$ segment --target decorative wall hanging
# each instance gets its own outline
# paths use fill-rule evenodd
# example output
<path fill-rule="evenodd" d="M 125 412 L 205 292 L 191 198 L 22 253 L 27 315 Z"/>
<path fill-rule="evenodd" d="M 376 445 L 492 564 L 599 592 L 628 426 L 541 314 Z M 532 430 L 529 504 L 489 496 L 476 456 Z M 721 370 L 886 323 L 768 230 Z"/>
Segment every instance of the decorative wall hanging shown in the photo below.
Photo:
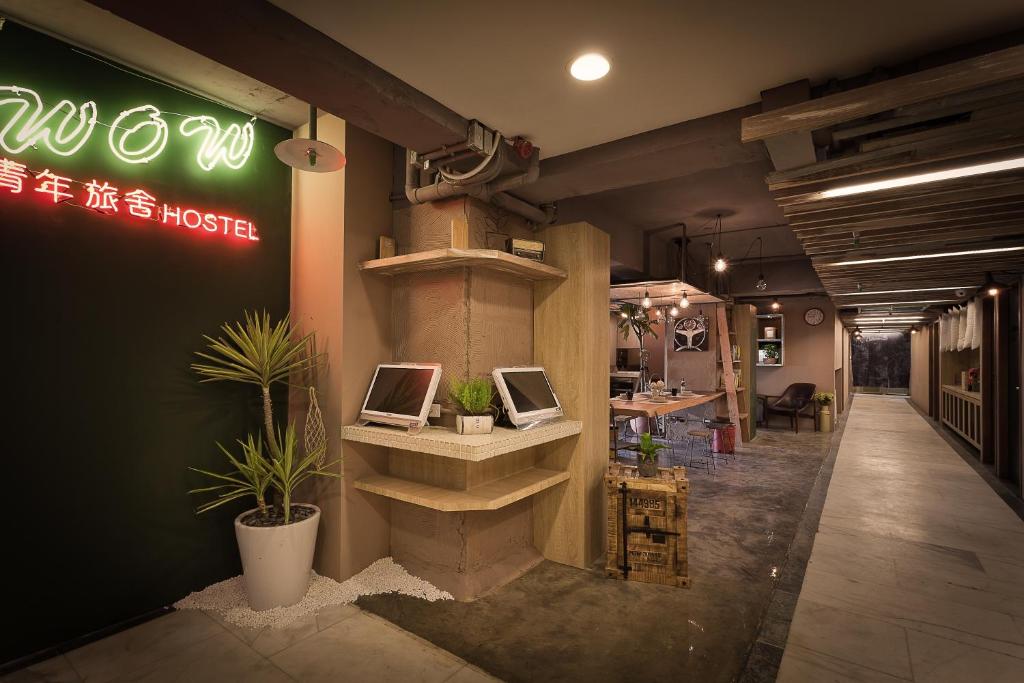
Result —
<path fill-rule="evenodd" d="M 698 351 L 702 352 L 708 350 L 708 320 L 705 316 L 701 316 L 684 318 L 677 321 L 674 328 L 674 350 L 678 352 L 691 351 Z"/>

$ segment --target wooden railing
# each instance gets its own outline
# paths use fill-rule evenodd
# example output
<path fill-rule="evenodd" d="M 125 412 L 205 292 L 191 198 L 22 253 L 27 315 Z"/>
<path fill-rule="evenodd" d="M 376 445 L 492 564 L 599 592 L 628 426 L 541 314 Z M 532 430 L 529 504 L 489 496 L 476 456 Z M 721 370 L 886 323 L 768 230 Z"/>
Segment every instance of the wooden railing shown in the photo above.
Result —
<path fill-rule="evenodd" d="M 941 420 L 947 426 L 977 448 L 981 449 L 981 400 L 979 392 L 970 392 L 953 385 L 943 385 L 941 389 Z"/>

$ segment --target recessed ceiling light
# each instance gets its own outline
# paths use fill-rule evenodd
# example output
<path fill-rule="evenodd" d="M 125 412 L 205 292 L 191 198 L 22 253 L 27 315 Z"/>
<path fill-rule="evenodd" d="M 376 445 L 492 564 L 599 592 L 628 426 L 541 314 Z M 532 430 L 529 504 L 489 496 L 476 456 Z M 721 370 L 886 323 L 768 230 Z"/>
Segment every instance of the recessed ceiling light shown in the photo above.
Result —
<path fill-rule="evenodd" d="M 585 81 L 593 81 L 603 78 L 610 71 L 610 64 L 607 58 L 598 53 L 588 53 L 580 56 L 575 59 L 570 66 L 570 72 L 572 76 L 578 80 Z"/>
<path fill-rule="evenodd" d="M 864 265 L 878 263 L 904 261 L 962 256 L 981 254 L 999 253 L 1024 250 L 1024 246 L 993 248 L 941 253 L 923 254 L 845 261 L 821 264 L 828 267 L 834 267 L 856 265 Z"/>
<path fill-rule="evenodd" d="M 991 173 L 1024 168 L 1024 157 L 1020 157 L 1001 161 L 967 166 L 933 172 L 900 177 L 877 181 L 839 187 L 826 190 L 819 193 L 820 198 L 832 198 L 934 182 Z"/>

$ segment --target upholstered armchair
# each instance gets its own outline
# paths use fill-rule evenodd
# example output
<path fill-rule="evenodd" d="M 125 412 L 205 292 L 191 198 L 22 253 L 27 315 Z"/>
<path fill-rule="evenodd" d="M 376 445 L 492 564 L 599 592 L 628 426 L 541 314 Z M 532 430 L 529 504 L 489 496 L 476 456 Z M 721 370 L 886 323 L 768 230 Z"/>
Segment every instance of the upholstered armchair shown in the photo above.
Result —
<path fill-rule="evenodd" d="M 813 396 L 817 385 L 810 383 L 795 383 L 788 386 L 781 396 L 761 396 L 765 406 L 764 418 L 766 425 L 771 414 L 784 414 L 789 416 L 791 425 L 795 432 L 799 433 L 799 417 L 815 418 Z"/>

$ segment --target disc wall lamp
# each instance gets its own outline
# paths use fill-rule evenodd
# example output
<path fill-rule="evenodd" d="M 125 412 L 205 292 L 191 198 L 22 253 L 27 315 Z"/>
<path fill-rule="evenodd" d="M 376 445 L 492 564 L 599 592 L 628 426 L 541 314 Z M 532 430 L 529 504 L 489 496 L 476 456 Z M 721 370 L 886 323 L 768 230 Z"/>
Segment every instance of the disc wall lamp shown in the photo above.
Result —
<path fill-rule="evenodd" d="M 317 108 L 310 104 L 309 111 L 309 138 L 295 138 L 283 141 L 277 144 L 273 150 L 280 161 L 298 170 L 319 173 L 325 173 L 339 170 L 346 165 L 346 158 L 341 151 L 329 144 L 317 139 Z"/>

